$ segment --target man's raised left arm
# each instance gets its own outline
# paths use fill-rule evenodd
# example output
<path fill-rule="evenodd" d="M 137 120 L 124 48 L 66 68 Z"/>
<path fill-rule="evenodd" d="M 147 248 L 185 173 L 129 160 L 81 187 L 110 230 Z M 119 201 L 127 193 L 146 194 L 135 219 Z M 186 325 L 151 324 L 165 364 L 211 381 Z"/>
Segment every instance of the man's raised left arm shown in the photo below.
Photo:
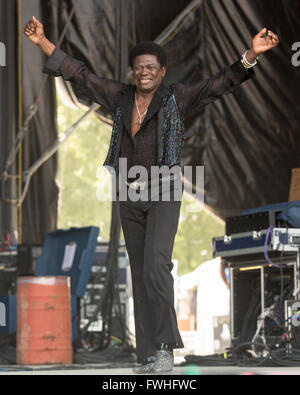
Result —
<path fill-rule="evenodd" d="M 256 64 L 259 56 L 275 47 L 279 44 L 279 40 L 276 34 L 264 28 L 253 38 L 251 48 L 243 54 L 243 57 L 236 62 L 229 66 L 224 67 L 220 72 L 213 76 L 197 83 L 190 85 L 183 85 L 179 84 L 179 88 L 181 95 L 182 104 L 181 109 L 184 115 L 188 113 L 192 114 L 198 112 L 206 105 L 215 101 L 224 95 L 232 93 L 237 86 L 255 76 L 255 73 L 253 68 Z"/>

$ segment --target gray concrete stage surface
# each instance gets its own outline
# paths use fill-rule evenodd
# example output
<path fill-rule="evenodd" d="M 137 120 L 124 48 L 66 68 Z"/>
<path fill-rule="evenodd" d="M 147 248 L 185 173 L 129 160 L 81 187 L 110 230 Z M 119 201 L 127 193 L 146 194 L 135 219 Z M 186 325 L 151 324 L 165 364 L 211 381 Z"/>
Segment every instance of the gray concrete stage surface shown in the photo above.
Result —
<path fill-rule="evenodd" d="M 0 375 L 53 375 L 57 376 L 64 375 L 91 375 L 112 377 L 120 375 L 127 376 L 140 376 L 132 372 L 132 366 L 118 366 L 114 367 L 101 364 L 93 364 L 91 365 L 72 365 L 66 366 L 62 365 L 50 366 L 36 366 L 0 365 Z M 173 372 L 164 374 L 166 376 L 185 376 L 224 375 L 300 375 L 300 367 L 240 367 L 206 366 L 176 366 L 175 364 Z M 154 374 L 147 374 L 146 376 L 157 376 Z"/>
<path fill-rule="evenodd" d="M 114 376 L 130 376 L 130 380 L 134 381 L 134 377 L 143 377 L 145 381 L 145 376 L 156 377 L 167 376 L 169 381 L 174 376 L 181 376 L 182 381 L 185 376 L 198 376 L 198 377 L 210 375 L 300 375 L 300 361 L 298 366 L 289 367 L 270 365 L 261 367 L 253 366 L 244 367 L 227 365 L 221 366 L 211 362 L 207 367 L 203 362 L 203 366 L 189 365 L 183 365 L 185 358 L 179 355 L 174 354 L 174 368 L 172 372 L 161 375 L 152 374 L 140 375 L 133 373 L 132 368 L 137 365 L 135 360 L 130 359 L 130 355 L 126 356 L 123 360 L 119 359 L 111 360 L 110 357 L 119 351 L 114 349 L 92 354 L 98 358 L 103 357 L 101 360 L 94 359 L 94 363 L 89 360 L 75 360 L 73 364 L 69 365 L 34 365 L 0 364 L 0 375 L 22 375 L 39 376 L 43 375 L 62 376 L 101 376 L 101 381 L 113 380 Z M 11 354 L 15 353 L 13 348 Z"/>

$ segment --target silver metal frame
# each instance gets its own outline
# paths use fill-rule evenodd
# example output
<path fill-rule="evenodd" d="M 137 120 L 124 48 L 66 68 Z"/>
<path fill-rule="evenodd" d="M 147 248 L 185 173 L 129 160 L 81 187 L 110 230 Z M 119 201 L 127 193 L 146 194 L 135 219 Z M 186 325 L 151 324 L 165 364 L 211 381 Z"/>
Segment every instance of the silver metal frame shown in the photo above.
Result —
<path fill-rule="evenodd" d="M 234 285 L 234 271 L 238 270 L 243 269 L 248 266 L 257 267 L 257 270 L 260 270 L 261 304 L 261 316 L 264 317 L 266 307 L 265 302 L 265 268 L 271 266 L 267 263 L 263 263 L 262 260 L 257 260 L 245 265 L 245 261 L 240 267 L 235 263 L 234 267 L 230 267 L 230 279 L 229 283 L 230 287 L 230 330 L 231 340 L 235 340 L 237 336 L 234 336 L 235 329 L 234 314 L 234 292 L 235 294 Z M 286 257 L 286 261 L 283 263 L 284 267 L 293 266 L 294 272 L 294 293 L 293 295 L 295 300 L 300 300 L 297 297 L 300 291 L 300 255 L 299 250 L 293 260 L 291 257 Z M 261 333 L 263 339 L 265 336 L 265 327 L 264 320 L 263 318 L 261 328 Z"/>

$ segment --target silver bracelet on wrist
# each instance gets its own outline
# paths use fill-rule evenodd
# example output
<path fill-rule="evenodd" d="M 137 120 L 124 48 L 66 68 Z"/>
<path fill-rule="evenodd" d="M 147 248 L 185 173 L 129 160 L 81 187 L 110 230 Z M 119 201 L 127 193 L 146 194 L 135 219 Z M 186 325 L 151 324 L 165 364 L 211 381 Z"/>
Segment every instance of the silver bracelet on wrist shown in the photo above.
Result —
<path fill-rule="evenodd" d="M 241 62 L 246 69 L 249 69 L 253 67 L 259 62 L 257 62 L 258 60 L 258 56 L 256 59 L 254 63 L 247 62 L 249 61 L 247 60 L 246 56 L 248 52 L 248 49 L 242 56 Z"/>

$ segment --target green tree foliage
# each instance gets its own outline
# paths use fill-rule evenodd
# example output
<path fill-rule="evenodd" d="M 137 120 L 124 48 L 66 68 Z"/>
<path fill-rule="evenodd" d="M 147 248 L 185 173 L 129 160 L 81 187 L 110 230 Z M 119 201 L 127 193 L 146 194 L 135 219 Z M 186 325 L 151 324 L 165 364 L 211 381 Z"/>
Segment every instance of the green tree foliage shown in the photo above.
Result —
<path fill-rule="evenodd" d="M 104 162 L 109 143 L 111 131 L 109 127 L 100 121 L 94 114 L 90 114 L 78 127 L 68 139 L 61 147 L 59 151 L 59 163 L 57 179 L 60 191 L 59 200 L 58 227 L 63 228 L 89 226 L 96 226 L 100 227 L 100 237 L 104 240 L 108 240 L 110 228 L 111 204 L 108 200 L 103 202 L 97 198 L 97 193 L 102 190 L 101 179 L 97 175 Z M 66 106 L 58 99 L 58 126 L 60 135 L 79 118 L 86 112 L 83 110 L 77 110 Z"/>
<path fill-rule="evenodd" d="M 175 240 L 173 256 L 179 263 L 178 270 L 178 274 L 182 275 L 195 269 L 204 262 L 212 259 L 212 238 L 223 235 L 224 233 L 224 226 L 205 211 L 202 204 L 184 193 L 182 203 L 178 231 Z"/>
<path fill-rule="evenodd" d="M 100 121 L 94 114 L 90 114 L 78 127 L 59 150 L 59 165 L 57 179 L 60 190 L 59 201 L 58 228 L 64 228 L 90 226 L 100 226 L 100 236 L 102 240 L 108 240 L 110 231 L 111 205 L 108 199 L 101 201 L 101 197 L 107 189 L 107 172 L 102 166 L 108 150 L 111 133 L 111 128 Z M 175 241 L 173 258 L 179 261 L 178 274 L 182 275 L 193 270 L 205 261 L 212 259 L 212 253 L 211 246 L 212 238 L 224 234 L 224 226 L 213 218 L 202 209 L 201 203 L 195 201 L 184 194 L 178 231 Z M 83 115 L 85 111 L 71 108 L 64 105 L 58 97 L 58 126 L 60 136 L 72 124 Z"/>

